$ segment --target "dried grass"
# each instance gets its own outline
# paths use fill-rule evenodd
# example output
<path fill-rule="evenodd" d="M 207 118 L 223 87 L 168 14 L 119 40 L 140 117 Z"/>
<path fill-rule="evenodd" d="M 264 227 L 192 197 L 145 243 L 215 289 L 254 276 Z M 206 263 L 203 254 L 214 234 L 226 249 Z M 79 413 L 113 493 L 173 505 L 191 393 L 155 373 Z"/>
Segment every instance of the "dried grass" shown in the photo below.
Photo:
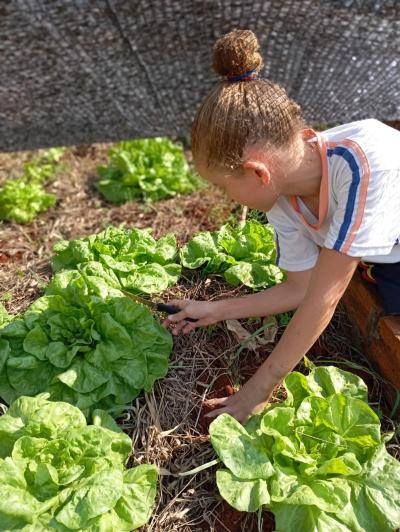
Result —
<path fill-rule="evenodd" d="M 239 345 L 233 333 L 222 324 L 216 327 L 199 330 L 190 335 L 175 338 L 170 370 L 165 378 L 157 383 L 151 393 L 141 396 L 127 408 L 119 423 L 132 438 L 134 451 L 130 460 L 130 464 L 156 463 L 161 471 L 156 507 L 150 523 L 142 528 L 147 532 L 219 531 L 232 530 L 224 517 L 226 508 L 218 494 L 213 467 L 191 476 L 181 477 L 178 473 L 190 470 L 213 459 L 214 455 L 201 416 L 201 404 L 220 377 L 226 374 L 233 382 L 237 373 L 241 379 L 259 366 L 273 348 L 272 344 L 255 352 L 244 349 L 237 358 Z M 106 161 L 107 145 L 76 147 L 68 150 L 62 159 L 64 169 L 49 187 L 59 198 L 58 205 L 29 224 L 24 225 L 0 223 L 0 292 L 9 311 L 13 313 L 22 312 L 41 292 L 51 275 L 49 261 L 53 244 L 60 238 L 70 239 L 100 231 L 109 223 L 140 227 L 151 226 L 156 237 L 173 230 L 182 243 L 195 231 L 218 228 L 228 217 L 235 206 L 214 189 L 207 189 L 190 196 L 173 198 L 150 205 L 132 203 L 117 207 L 103 202 L 93 188 L 96 165 Z M 314 363 L 334 363 L 346 370 L 354 363 L 372 372 L 368 362 L 352 344 L 351 328 L 343 308 L 339 307 L 331 324 L 310 352 Z M 244 289 L 231 289 L 217 277 L 203 279 L 195 272 L 186 272 L 180 283 L 164 294 L 165 299 L 179 298 L 208 299 L 233 297 L 246 293 Z M 0 154 L 0 180 L 11 174 L 16 176 L 24 160 L 29 159 L 29 154 Z M 245 515 L 237 529 L 243 531 L 272 530 L 270 513 Z M 370 395 L 373 406 L 387 413 L 383 392 L 385 384 L 379 376 L 371 373 Z M 400 457 L 400 442 L 397 436 L 388 447 L 393 456 Z M 382 420 L 384 431 L 395 428 L 393 422 L 384 413 Z M 260 322 L 242 322 L 251 333 L 259 327 Z M 277 389 L 275 401 L 282 397 L 282 389 Z M 305 371 L 301 363 L 298 369 Z"/>

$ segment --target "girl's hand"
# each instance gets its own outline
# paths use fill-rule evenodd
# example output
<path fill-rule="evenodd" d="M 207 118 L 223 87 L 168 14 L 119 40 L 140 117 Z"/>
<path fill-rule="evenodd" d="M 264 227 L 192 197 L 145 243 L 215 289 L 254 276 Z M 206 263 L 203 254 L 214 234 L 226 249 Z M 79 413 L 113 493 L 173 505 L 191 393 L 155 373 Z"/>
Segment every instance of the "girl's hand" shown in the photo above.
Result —
<path fill-rule="evenodd" d="M 213 302 L 189 300 L 173 300 L 168 302 L 169 305 L 178 307 L 182 309 L 180 312 L 169 316 L 163 322 L 163 326 L 171 329 L 171 331 L 175 336 L 182 332 L 186 334 L 193 331 L 198 327 L 214 324 L 223 319 L 217 310 L 217 302 Z M 195 322 L 190 322 L 186 321 L 186 318 L 193 318 L 199 320 Z"/>
<path fill-rule="evenodd" d="M 267 405 L 270 395 L 267 398 L 265 392 L 254 387 L 251 391 L 248 386 L 244 385 L 238 392 L 231 396 L 222 398 L 211 399 L 203 403 L 208 406 L 206 407 L 216 408 L 205 415 L 206 418 L 213 418 L 223 413 L 228 413 L 241 423 L 245 423 L 251 415 L 261 412 Z"/>

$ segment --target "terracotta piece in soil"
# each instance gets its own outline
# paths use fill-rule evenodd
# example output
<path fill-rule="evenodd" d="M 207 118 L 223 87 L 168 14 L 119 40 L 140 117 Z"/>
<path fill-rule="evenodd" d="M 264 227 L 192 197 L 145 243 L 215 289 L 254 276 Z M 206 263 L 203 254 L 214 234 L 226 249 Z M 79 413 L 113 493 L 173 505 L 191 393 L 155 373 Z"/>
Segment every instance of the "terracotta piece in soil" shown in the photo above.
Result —
<path fill-rule="evenodd" d="M 11 254 L 7 252 L 1 252 L 0 255 L 0 264 L 4 264 L 10 262 L 15 262 L 20 261 L 23 255 L 23 251 L 19 251 L 12 254 Z"/>

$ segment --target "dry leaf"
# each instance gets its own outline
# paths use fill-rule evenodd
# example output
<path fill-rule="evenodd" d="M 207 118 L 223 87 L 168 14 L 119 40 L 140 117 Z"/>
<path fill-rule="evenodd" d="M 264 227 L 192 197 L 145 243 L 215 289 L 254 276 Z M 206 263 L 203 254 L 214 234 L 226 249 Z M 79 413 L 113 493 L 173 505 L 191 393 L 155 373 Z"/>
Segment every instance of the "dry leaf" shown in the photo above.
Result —
<path fill-rule="evenodd" d="M 251 335 L 239 322 L 238 320 L 226 320 L 226 325 L 229 331 L 233 332 L 239 342 L 243 342 L 243 341 L 248 339 Z M 259 347 L 259 343 L 257 338 L 251 338 L 246 344 L 246 348 L 250 350 L 256 351 Z"/>

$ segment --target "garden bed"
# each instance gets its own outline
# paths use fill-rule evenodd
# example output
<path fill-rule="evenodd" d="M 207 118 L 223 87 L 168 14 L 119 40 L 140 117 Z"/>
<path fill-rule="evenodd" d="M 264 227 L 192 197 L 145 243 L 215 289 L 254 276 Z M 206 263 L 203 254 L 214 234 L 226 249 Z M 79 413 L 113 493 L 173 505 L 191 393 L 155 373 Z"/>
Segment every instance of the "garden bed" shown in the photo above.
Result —
<path fill-rule="evenodd" d="M 264 511 L 259 514 L 243 514 L 232 509 L 222 501 L 215 484 L 214 467 L 186 477 L 180 475 L 213 459 L 214 452 L 210 444 L 202 403 L 205 398 L 217 397 L 232 393 L 233 385 L 245 381 L 271 352 L 284 327 L 279 326 L 274 341 L 251 350 L 244 347 L 224 322 L 217 326 L 199 330 L 190 335 L 175 338 L 170 370 L 165 378 L 156 382 L 153 390 L 132 402 L 119 422 L 124 431 L 131 435 L 135 452 L 131 464 L 155 463 L 161 471 L 156 507 L 151 520 L 143 529 L 147 532 L 198 531 L 273 531 L 273 519 L 269 512 Z M 98 232 L 110 223 L 125 223 L 129 227 L 152 227 L 155 238 L 173 230 L 181 244 L 197 230 L 215 230 L 230 217 L 236 217 L 241 210 L 216 190 L 209 188 L 186 197 L 176 197 L 151 205 L 132 203 L 117 207 L 104 202 L 93 188 L 96 165 L 105 162 L 107 150 L 105 145 L 75 147 L 67 150 L 62 159 L 63 169 L 49 188 L 60 198 L 55 207 L 27 225 L 11 223 L 0 224 L 0 292 L 3 302 L 11 313 L 23 312 L 40 294 L 51 275 L 49 260 L 53 244 L 61 238 L 69 239 Z M 386 384 L 352 341 L 353 329 L 342 304 L 338 309 L 328 329 L 313 347 L 309 355 L 316 364 L 335 364 L 341 368 L 356 372 L 366 380 L 370 391 L 370 405 L 381 414 L 383 430 L 393 430 L 394 424 L 389 415 L 395 412 L 385 396 Z M 218 277 L 202 278 L 195 272 L 184 271 L 180 282 L 164 294 L 164 299 L 181 298 L 210 299 L 238 296 L 245 293 L 247 289 L 230 287 Z M 23 161 L 29 154 L 0 154 L 0 180 L 10 175 L 17 175 Z M 260 320 L 242 320 L 242 325 L 253 333 L 261 324 Z M 396 457 L 400 456 L 399 440 L 393 439 L 387 449 Z M 277 389 L 274 398 L 278 401 L 282 396 L 282 389 Z M 305 368 L 300 364 L 297 369 L 304 372 Z"/>
<path fill-rule="evenodd" d="M 359 349 L 368 357 L 382 376 L 394 386 L 388 386 L 385 391 L 388 401 L 394 404 L 397 398 L 396 390 L 400 390 L 400 316 L 385 316 L 375 286 L 371 284 L 364 282 L 358 272 L 356 272 L 343 298 L 347 312 L 354 326 L 354 340 L 358 345 Z"/>

